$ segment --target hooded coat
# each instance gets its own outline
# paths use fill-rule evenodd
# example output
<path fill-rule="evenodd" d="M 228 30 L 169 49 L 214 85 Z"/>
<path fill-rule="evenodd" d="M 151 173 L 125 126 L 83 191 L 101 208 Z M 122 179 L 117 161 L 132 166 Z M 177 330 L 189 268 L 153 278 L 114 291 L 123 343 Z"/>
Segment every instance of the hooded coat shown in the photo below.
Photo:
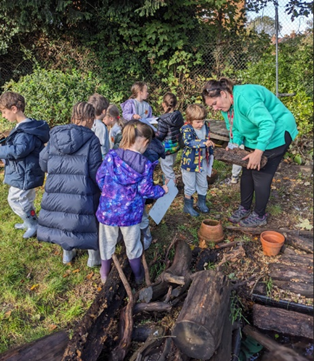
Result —
<path fill-rule="evenodd" d="M 20 189 L 27 190 L 35 188 L 43 185 L 45 175 L 39 165 L 39 155 L 43 148 L 45 143 L 49 141 L 49 126 L 45 121 L 32 119 L 28 121 L 20 123 L 17 128 L 14 128 L 6 139 L 6 145 L 0 147 L 0 158 L 5 160 L 5 172 L 4 183 Z"/>
<path fill-rule="evenodd" d="M 133 151 L 120 148 L 119 149 L 110 151 L 106 156 L 102 164 L 97 173 L 97 180 L 99 187 L 102 190 L 98 209 L 96 214 L 99 222 L 109 226 L 117 226 L 122 227 L 135 225 L 140 223 L 142 219 L 145 203 L 145 199 L 149 198 L 156 199 L 163 196 L 165 192 L 163 188 L 159 186 L 155 186 L 153 180 L 153 171 L 157 162 L 152 163 L 143 155 Z"/>
<path fill-rule="evenodd" d="M 184 120 L 181 113 L 177 110 L 171 113 L 166 113 L 161 116 L 158 120 L 158 130 L 156 133 L 156 138 L 163 142 L 165 149 L 165 154 L 167 155 L 175 153 L 180 149 L 180 143 L 182 139 L 182 135 L 180 129 L 184 124 Z"/>
<path fill-rule="evenodd" d="M 54 127 L 50 133 L 50 141 L 40 155 L 40 165 L 43 171 L 48 172 L 45 188 L 45 192 L 42 199 L 37 236 L 38 240 L 59 244 L 66 250 L 72 250 L 73 248 L 98 250 L 98 224 L 95 214 L 98 206 L 100 193 L 96 181 L 96 174 L 102 159 L 99 140 L 89 128 L 72 124 Z"/>

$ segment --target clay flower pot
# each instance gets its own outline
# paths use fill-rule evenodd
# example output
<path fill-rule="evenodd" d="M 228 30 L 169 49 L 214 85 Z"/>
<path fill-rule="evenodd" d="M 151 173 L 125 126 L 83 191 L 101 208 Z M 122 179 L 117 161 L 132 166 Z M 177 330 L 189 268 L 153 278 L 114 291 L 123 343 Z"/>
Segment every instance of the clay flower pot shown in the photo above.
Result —
<path fill-rule="evenodd" d="M 217 243 L 223 240 L 224 239 L 223 230 L 221 223 L 222 222 L 216 221 L 218 220 L 205 219 L 202 223 L 198 232 L 198 236 L 200 240 L 204 240 L 209 243 L 212 242 Z"/>
<path fill-rule="evenodd" d="M 275 256 L 279 253 L 281 248 L 284 244 L 285 238 L 282 234 L 274 231 L 265 231 L 261 233 L 260 238 L 262 244 L 262 248 L 265 255 L 268 256 Z"/>

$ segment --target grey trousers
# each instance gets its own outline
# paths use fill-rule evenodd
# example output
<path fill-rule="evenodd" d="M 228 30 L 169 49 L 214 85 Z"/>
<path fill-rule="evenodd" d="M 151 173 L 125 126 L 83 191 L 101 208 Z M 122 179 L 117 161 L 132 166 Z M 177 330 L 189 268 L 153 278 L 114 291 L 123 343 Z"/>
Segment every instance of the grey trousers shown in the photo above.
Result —
<path fill-rule="evenodd" d="M 206 195 L 207 193 L 208 188 L 207 175 L 207 164 L 206 160 L 203 160 L 202 166 L 203 166 L 204 171 L 200 172 L 190 172 L 186 170 L 181 168 L 182 175 L 182 179 L 184 184 L 184 194 L 188 196 L 191 196 L 196 192 L 201 195 Z"/>
<path fill-rule="evenodd" d="M 165 179 L 174 180 L 175 182 L 175 173 L 173 169 L 176 159 L 177 153 L 173 153 L 175 154 L 166 155 L 165 159 L 160 158 L 160 163 L 162 171 L 165 177 Z"/>
<path fill-rule="evenodd" d="M 8 202 L 11 208 L 15 214 L 22 218 L 23 216 L 24 215 L 34 208 L 34 202 L 36 195 L 35 187 L 34 189 L 24 190 L 12 186 L 9 188 L 8 197 Z"/>
<path fill-rule="evenodd" d="M 143 252 L 143 247 L 141 241 L 141 237 L 140 224 L 135 225 L 126 227 L 110 226 L 105 225 L 101 223 L 99 225 L 99 246 L 101 258 L 103 260 L 110 260 L 115 251 L 115 248 L 118 241 L 119 235 L 119 229 L 121 232 L 125 243 L 127 258 L 132 259 L 137 258 L 141 256 Z"/>

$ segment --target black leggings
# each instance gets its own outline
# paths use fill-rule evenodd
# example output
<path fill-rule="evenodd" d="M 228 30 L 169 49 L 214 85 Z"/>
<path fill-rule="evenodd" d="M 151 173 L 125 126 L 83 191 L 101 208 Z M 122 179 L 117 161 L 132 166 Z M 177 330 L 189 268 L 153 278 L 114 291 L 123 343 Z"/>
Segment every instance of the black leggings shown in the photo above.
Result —
<path fill-rule="evenodd" d="M 255 191 L 255 206 L 254 211 L 260 216 L 264 216 L 269 198 L 270 194 L 272 180 L 280 162 L 292 141 L 290 134 L 286 130 L 285 135 L 285 144 L 279 147 L 267 150 L 263 153 L 268 159 L 267 164 L 259 171 L 243 167 L 240 186 L 241 192 L 241 205 L 246 209 L 250 209 L 252 203 L 254 191 Z"/>

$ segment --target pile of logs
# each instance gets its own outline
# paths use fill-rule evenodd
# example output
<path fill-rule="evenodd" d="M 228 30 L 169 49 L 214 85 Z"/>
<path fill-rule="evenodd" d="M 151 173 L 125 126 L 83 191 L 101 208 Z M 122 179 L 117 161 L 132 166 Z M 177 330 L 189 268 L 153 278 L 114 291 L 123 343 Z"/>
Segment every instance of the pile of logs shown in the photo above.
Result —
<path fill-rule="evenodd" d="M 214 270 L 203 270 L 206 263 L 217 261 L 217 250 L 199 249 L 192 252 L 188 244 L 183 239 L 176 239 L 171 243 L 176 247 L 173 261 L 155 281 L 151 284 L 145 257 L 143 260 L 146 285 L 137 292 L 132 292 L 130 285 L 131 271 L 126 257 L 113 257 L 115 265 L 112 269 L 106 283 L 81 321 L 77 325 L 70 341 L 66 332 L 59 332 L 27 345 L 0 355 L 1 361 L 34 360 L 90 361 L 105 360 L 119 361 L 124 359 L 133 361 L 156 360 L 199 360 L 226 361 L 237 358 L 238 347 L 235 340 L 241 340 L 240 323 L 232 324 L 231 309 L 231 294 L 236 287 L 220 270 L 222 264 L 246 255 L 242 245 L 236 242 L 229 248 L 221 246 L 219 251 L 227 249 Z M 296 305 L 283 308 L 280 303 L 262 304 L 263 297 L 269 299 L 262 292 L 258 293 L 260 285 L 256 285 L 253 296 L 253 324 L 261 330 L 270 330 L 291 335 L 295 335 L 313 339 L 313 315 L 308 312 L 309 308 Z M 307 287 L 314 286 L 310 276 L 313 268 L 313 260 L 305 254 L 301 256 L 286 250 L 281 257 L 281 263 L 271 264 L 269 268 L 274 281 L 285 282 L 285 287 L 291 287 L 296 277 L 302 277 L 302 282 L 307 282 Z M 288 356 L 295 357 L 290 359 L 301 361 L 305 360 L 292 351 L 269 339 L 250 326 L 244 326 L 244 334 L 254 338 L 267 349 L 272 360 L 289 360 Z M 143 313 L 152 313 L 155 322 L 143 325 L 136 321 L 143 317 Z M 295 237 L 306 237 L 299 234 L 287 236 L 287 244 L 296 244 Z M 303 249 L 313 253 L 309 242 L 304 240 Z M 281 358 L 275 353 L 278 346 L 285 358 Z M 141 346 L 134 351 L 134 342 L 142 342 Z M 169 313 L 169 324 L 160 321 L 168 317 L 164 315 Z M 294 267 L 290 262 L 300 262 Z M 191 274 L 192 264 L 196 272 Z M 125 307 L 126 295 L 129 301 Z"/>

